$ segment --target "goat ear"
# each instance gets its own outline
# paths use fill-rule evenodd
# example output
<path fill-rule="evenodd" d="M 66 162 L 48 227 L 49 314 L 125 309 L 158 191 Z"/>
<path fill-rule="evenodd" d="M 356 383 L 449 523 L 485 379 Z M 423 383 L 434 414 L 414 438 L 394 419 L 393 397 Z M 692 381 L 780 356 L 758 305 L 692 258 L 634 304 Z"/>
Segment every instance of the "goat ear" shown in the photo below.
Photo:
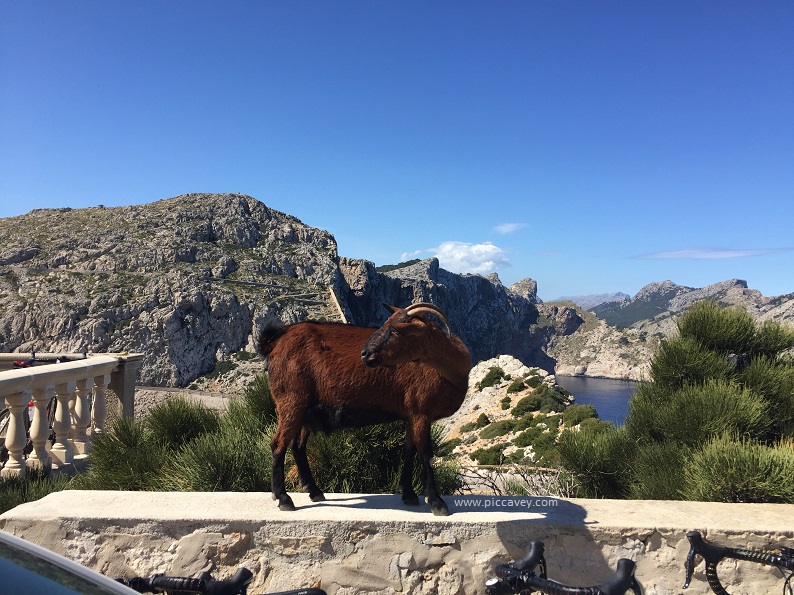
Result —
<path fill-rule="evenodd" d="M 400 309 L 398 308 L 385 303 L 382 303 L 382 305 L 392 313 L 394 313 Z"/>

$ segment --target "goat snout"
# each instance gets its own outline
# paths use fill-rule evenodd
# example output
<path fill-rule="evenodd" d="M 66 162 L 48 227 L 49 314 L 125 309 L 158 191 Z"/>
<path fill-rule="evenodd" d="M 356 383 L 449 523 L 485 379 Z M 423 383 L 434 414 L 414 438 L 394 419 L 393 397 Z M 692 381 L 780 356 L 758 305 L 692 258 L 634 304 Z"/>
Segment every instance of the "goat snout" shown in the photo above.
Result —
<path fill-rule="evenodd" d="M 378 361 L 377 354 L 368 350 L 367 348 L 363 348 L 361 352 L 361 357 L 364 364 L 371 367 L 377 365 Z"/>

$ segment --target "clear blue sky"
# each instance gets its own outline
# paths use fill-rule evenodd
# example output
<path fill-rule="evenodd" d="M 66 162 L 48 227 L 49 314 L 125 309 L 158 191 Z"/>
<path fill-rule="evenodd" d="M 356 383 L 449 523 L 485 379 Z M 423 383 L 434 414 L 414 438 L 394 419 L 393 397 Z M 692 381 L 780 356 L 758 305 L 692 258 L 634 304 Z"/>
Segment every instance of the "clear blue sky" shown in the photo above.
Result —
<path fill-rule="evenodd" d="M 777 1 L 462 1 L 120 1 L 4 0 L 0 5 L 0 217 L 16 216 L 37 208 L 141 204 L 190 192 L 241 192 L 335 235 L 340 254 L 390 265 L 406 258 L 438 255 L 444 268 L 458 272 L 497 272 L 506 285 L 528 276 L 538 280 L 540 297 L 620 291 L 632 294 L 649 282 L 667 280 L 697 288 L 738 276 L 768 296 L 794 292 L 794 1 Z"/>

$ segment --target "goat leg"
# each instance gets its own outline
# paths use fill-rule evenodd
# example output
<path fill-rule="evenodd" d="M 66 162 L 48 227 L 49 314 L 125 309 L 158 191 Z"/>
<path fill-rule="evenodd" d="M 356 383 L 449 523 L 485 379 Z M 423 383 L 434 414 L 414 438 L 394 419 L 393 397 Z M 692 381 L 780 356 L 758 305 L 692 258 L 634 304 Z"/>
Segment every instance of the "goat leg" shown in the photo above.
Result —
<path fill-rule="evenodd" d="M 430 505 L 431 511 L 434 515 L 443 516 L 449 515 L 449 511 L 446 504 L 439 495 L 434 471 L 432 465 L 433 450 L 430 431 L 431 427 L 429 420 L 425 419 L 416 419 L 411 425 L 412 436 L 421 460 L 424 491 L 427 501 Z"/>
<path fill-rule="evenodd" d="M 271 486 L 273 499 L 278 501 L 278 508 L 283 511 L 295 511 L 295 506 L 291 498 L 287 493 L 285 487 L 285 471 L 284 467 L 287 444 L 279 442 L 275 437 L 272 442 L 272 446 L 273 460 Z"/>
<path fill-rule="evenodd" d="M 314 480 L 308 460 L 307 453 L 307 443 L 310 433 L 305 427 L 301 432 L 299 436 L 294 439 L 292 446 L 293 454 L 301 484 L 306 489 L 309 494 L 310 498 L 313 502 L 320 502 L 326 499 L 323 493 L 319 488 Z"/>
<path fill-rule="evenodd" d="M 406 436 L 406 444 L 404 450 L 404 461 L 399 484 L 399 488 L 402 494 L 402 500 L 405 505 L 412 506 L 419 506 L 419 498 L 413 488 L 413 476 L 414 464 L 416 456 L 416 448 L 412 442 Z"/>
<path fill-rule="evenodd" d="M 447 505 L 438 493 L 435 475 L 432 465 L 432 452 L 426 452 L 422 456 L 422 463 L 424 471 L 425 481 L 425 493 L 427 500 L 430 505 L 433 514 L 439 516 L 445 516 L 449 515 L 449 511 Z"/>

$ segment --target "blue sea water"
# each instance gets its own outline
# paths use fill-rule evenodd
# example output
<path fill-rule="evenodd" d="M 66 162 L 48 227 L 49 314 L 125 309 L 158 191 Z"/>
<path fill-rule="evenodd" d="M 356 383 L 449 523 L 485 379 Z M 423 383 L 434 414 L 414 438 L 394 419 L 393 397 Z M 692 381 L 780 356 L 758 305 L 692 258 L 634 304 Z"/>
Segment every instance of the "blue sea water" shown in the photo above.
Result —
<path fill-rule="evenodd" d="M 573 394 L 576 404 L 587 404 L 595 406 L 600 419 L 613 422 L 617 425 L 623 424 L 628 412 L 628 406 L 629 400 L 635 389 L 636 385 L 635 381 L 598 378 L 590 378 L 582 376 L 571 377 L 567 376 L 556 376 L 557 383 Z"/>

